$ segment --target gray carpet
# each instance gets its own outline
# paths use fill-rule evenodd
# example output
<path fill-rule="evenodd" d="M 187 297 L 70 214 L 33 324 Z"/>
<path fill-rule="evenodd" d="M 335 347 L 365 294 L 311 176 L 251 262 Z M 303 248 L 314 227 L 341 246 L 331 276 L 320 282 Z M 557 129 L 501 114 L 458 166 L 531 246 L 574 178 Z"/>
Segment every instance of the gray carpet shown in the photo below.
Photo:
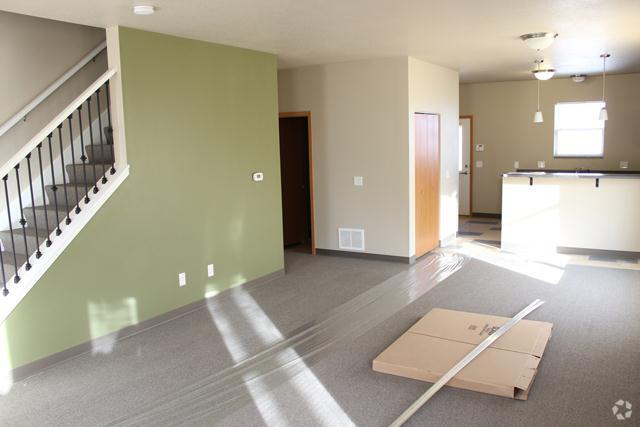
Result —
<path fill-rule="evenodd" d="M 528 401 L 518 401 L 445 387 L 407 424 L 412 425 L 456 426 L 475 425 L 487 426 L 504 425 L 619 425 L 612 412 L 612 405 L 620 398 L 638 406 L 640 401 L 640 282 L 640 272 L 569 266 L 559 284 L 549 284 L 474 260 L 453 276 L 376 329 L 343 346 L 311 369 L 356 425 L 387 425 L 427 388 L 428 384 L 372 372 L 370 364 L 372 359 L 420 317 L 434 307 L 511 316 L 537 297 L 548 301 L 528 318 L 554 322 L 554 333 L 542 361 Z M 306 412 L 287 405 L 300 392 L 287 384 L 276 391 L 274 400 L 283 404 L 288 422 L 292 425 L 309 425 L 318 424 Z M 260 420 L 260 412 L 250 405 L 224 421 L 224 425 L 246 425 Z"/>
<path fill-rule="evenodd" d="M 640 414 L 640 271 L 568 266 L 558 284 L 550 284 L 472 259 L 458 272 L 374 328 L 356 338 L 338 343 L 301 373 L 275 389 L 260 393 L 258 387 L 246 387 L 257 403 L 249 403 L 223 419 L 193 419 L 188 424 L 261 425 L 267 422 L 294 425 L 387 425 L 427 388 L 429 384 L 372 372 L 370 361 L 427 311 L 435 307 L 511 316 L 537 297 L 548 301 L 529 318 L 554 322 L 554 334 L 544 356 L 528 401 L 523 402 L 445 387 L 410 421 L 411 425 L 619 425 L 610 408 L 620 398 L 635 404 L 630 426 Z M 202 310 L 118 343 L 111 354 L 83 356 L 15 385 L 8 396 L 0 397 L 2 425 L 102 425 L 235 363 L 233 358 L 253 354 L 278 341 L 271 329 L 261 330 L 260 325 L 272 326 L 284 335 L 410 267 L 400 264 L 288 253 L 287 258 L 288 277 L 246 291 L 260 309 L 258 313 L 224 293 L 215 298 L 218 311 Z M 233 340 L 223 338 L 225 327 L 233 327 Z M 243 321 L 242 312 L 258 315 Z"/>

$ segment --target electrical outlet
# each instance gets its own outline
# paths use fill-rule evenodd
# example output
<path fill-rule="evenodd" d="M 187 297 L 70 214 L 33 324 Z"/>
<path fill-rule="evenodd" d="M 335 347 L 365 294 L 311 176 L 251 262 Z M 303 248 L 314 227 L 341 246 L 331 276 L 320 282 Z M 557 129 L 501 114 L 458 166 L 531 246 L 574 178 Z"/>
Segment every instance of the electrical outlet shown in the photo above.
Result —
<path fill-rule="evenodd" d="M 622 169 L 627 169 L 629 166 L 629 162 L 627 161 L 620 161 L 619 163 L 619 167 Z"/>
<path fill-rule="evenodd" d="M 354 176 L 354 186 L 363 186 L 363 177 L 361 176 Z"/>
<path fill-rule="evenodd" d="M 186 273 L 184 272 L 180 273 L 179 273 L 178 277 L 179 281 L 179 287 L 187 286 L 186 285 Z"/>
<path fill-rule="evenodd" d="M 483 166 L 483 161 L 476 161 L 475 163 L 475 167 L 478 168 L 482 168 Z"/>
<path fill-rule="evenodd" d="M 214 268 L 214 264 L 208 264 L 207 269 L 208 278 L 209 277 L 213 277 L 215 273 Z"/>
<path fill-rule="evenodd" d="M 519 169 L 520 167 L 519 161 L 514 161 L 514 169 Z"/>
<path fill-rule="evenodd" d="M 537 162 L 538 168 L 543 169 L 546 167 L 545 161 L 539 161 Z"/>

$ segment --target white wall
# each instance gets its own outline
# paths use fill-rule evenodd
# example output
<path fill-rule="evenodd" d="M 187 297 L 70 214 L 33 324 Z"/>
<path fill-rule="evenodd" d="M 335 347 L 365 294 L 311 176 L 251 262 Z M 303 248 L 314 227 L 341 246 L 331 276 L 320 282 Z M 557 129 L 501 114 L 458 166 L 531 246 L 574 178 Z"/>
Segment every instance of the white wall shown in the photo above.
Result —
<path fill-rule="evenodd" d="M 408 176 L 410 200 L 409 214 L 410 234 L 410 253 L 415 255 L 415 151 L 414 112 L 433 113 L 440 115 L 440 165 L 441 169 L 440 184 L 440 238 L 441 242 L 454 237 L 458 226 L 458 137 L 459 115 L 459 77 L 457 71 L 435 65 L 413 58 L 408 58 L 409 94 L 409 172 Z"/>
<path fill-rule="evenodd" d="M 457 229 L 457 188 L 458 86 L 458 72 L 411 58 L 403 57 L 348 62 L 283 70 L 279 71 L 279 107 L 281 112 L 312 111 L 316 223 L 316 244 L 318 248 L 338 249 L 337 227 L 365 228 L 366 252 L 407 257 L 415 255 L 415 191 L 413 111 L 435 113 L 441 115 L 441 215 L 440 240 L 453 236 Z M 352 186 L 355 174 L 364 176 L 364 187 Z"/>
<path fill-rule="evenodd" d="M 12 116 L 101 42 L 105 39 L 105 31 L 101 29 L 37 18 L 0 11 L 0 91 L 0 123 L 4 122 Z M 8 132 L 0 138 L 0 164 L 7 160 L 39 131 L 78 95 L 105 71 L 107 59 L 103 52 L 95 62 L 90 63 L 74 77 L 61 87 L 30 114 L 25 122 L 18 123 Z"/>
<path fill-rule="evenodd" d="M 279 108 L 281 112 L 312 111 L 316 230 L 316 247 L 327 249 L 338 249 L 337 227 L 365 228 L 366 252 L 407 257 L 409 253 L 409 194 L 407 184 L 408 160 L 407 95 L 407 57 L 348 62 L 283 70 L 279 71 Z M 354 187 L 352 178 L 357 175 L 364 176 L 364 187 Z"/>

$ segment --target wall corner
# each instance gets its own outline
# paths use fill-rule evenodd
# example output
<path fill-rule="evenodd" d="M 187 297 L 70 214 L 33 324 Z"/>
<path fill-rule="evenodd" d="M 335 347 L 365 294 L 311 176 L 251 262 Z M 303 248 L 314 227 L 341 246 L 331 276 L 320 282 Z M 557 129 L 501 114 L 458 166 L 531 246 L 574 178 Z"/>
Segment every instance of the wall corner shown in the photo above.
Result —
<path fill-rule="evenodd" d="M 127 166 L 127 159 L 125 123 L 121 68 L 120 45 L 120 27 L 116 25 L 107 28 L 106 32 L 108 63 L 108 69 L 116 69 L 116 73 L 111 80 L 109 87 L 112 109 L 112 118 L 113 130 L 115 163 L 118 170 Z"/>

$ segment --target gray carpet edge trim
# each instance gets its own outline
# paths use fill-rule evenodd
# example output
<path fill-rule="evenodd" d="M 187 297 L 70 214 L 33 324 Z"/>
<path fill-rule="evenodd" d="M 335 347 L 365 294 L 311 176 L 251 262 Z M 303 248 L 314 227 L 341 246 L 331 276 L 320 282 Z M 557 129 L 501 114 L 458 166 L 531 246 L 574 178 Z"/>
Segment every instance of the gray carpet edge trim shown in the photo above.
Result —
<path fill-rule="evenodd" d="M 355 252 L 331 249 L 316 248 L 316 253 L 319 255 L 324 255 L 346 257 L 372 260 L 396 262 L 411 264 L 415 263 L 416 259 L 415 256 L 406 257 L 362 252 Z"/>
<path fill-rule="evenodd" d="M 471 216 L 473 217 L 486 218 L 492 218 L 501 219 L 502 215 L 501 213 L 488 213 L 476 212 L 472 212 Z"/>
<path fill-rule="evenodd" d="M 626 251 L 609 250 L 599 249 L 583 248 L 567 247 L 557 247 L 556 249 L 557 253 L 562 254 L 582 255 L 595 256 L 599 256 L 615 258 L 640 258 L 640 252 Z"/>
<path fill-rule="evenodd" d="M 480 232 L 466 231 L 458 231 L 457 234 L 459 236 L 480 236 L 485 233 Z"/>
<path fill-rule="evenodd" d="M 85 342 L 21 366 L 11 369 L 10 374 L 14 382 L 21 381 L 38 374 L 45 370 L 90 352 L 106 343 L 111 343 L 124 340 L 145 331 L 182 317 L 198 310 L 206 308 L 207 304 L 207 298 L 203 298 L 138 323 Z M 283 268 L 243 283 L 236 286 L 260 285 L 281 277 L 285 276 L 285 269 Z M 228 291 L 234 287 L 226 289 L 223 293 Z"/>

